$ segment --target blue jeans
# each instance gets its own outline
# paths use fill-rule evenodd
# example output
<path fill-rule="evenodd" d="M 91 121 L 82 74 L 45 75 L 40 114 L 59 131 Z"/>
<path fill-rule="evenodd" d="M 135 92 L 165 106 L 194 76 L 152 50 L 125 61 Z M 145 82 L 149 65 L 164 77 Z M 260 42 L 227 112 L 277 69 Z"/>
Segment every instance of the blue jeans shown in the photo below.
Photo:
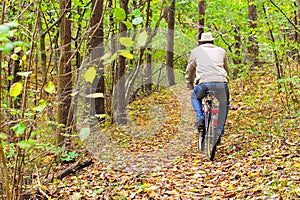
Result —
<path fill-rule="evenodd" d="M 203 83 L 199 84 L 195 87 L 191 96 L 191 99 L 192 105 L 196 115 L 196 121 L 201 120 L 199 119 L 204 119 L 204 116 L 202 110 L 202 100 L 206 95 L 208 90 L 209 91 L 213 91 L 215 95 L 219 102 L 219 106 L 218 125 L 218 130 L 222 135 L 224 132 L 224 128 L 229 108 L 229 92 L 228 83 L 224 82 L 206 82 L 208 83 Z"/>

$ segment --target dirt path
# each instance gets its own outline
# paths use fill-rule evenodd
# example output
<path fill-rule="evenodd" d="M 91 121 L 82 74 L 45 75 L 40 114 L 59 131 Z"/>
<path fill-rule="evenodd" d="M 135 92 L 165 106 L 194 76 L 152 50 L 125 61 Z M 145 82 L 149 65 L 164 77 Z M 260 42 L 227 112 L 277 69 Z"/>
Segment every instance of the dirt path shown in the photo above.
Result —
<path fill-rule="evenodd" d="M 191 91 L 186 90 L 185 85 L 174 85 L 171 89 L 175 95 L 174 104 L 170 103 L 170 111 L 173 106 L 180 109 L 180 115 L 173 113 L 174 118 L 167 122 L 171 123 L 175 120 L 179 124 L 176 135 L 167 142 L 165 147 L 158 150 L 140 153 L 129 153 L 122 148 L 109 149 L 118 153 L 113 155 L 113 162 L 96 164 L 51 186 L 52 195 L 58 199 L 283 199 L 294 199 L 300 196 L 300 170 L 299 149 L 294 145 L 289 146 L 280 142 L 275 143 L 271 137 L 262 135 L 253 134 L 242 127 L 243 120 L 249 120 L 248 110 L 237 109 L 229 112 L 225 134 L 221 144 L 217 149 L 215 161 L 211 162 L 202 154 L 197 151 L 196 138 L 196 132 L 193 127 L 194 115 L 190 101 Z M 130 139 L 144 137 L 145 133 L 139 128 L 133 129 L 131 124 L 131 132 Z M 166 106 L 154 107 L 155 116 L 167 116 L 165 111 L 158 109 Z M 233 96 L 233 103 L 238 102 L 242 96 Z M 155 130 L 159 127 L 155 123 L 154 126 L 148 126 L 149 130 Z M 119 132 L 124 133 L 130 127 L 126 126 Z M 235 89 L 239 89 L 237 85 L 234 85 Z M 125 135 L 123 139 L 129 136 Z M 150 134 L 149 138 L 153 138 Z"/>

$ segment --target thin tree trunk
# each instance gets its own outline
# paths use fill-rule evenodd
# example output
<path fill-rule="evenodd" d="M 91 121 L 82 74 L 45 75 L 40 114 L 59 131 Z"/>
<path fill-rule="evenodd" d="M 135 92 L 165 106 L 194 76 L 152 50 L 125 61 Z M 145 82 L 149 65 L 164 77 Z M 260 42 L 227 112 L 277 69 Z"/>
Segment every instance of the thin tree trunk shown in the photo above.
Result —
<path fill-rule="evenodd" d="M 242 62 L 240 55 L 241 57 L 241 47 L 242 41 L 240 31 L 238 26 L 237 25 L 234 29 L 234 34 L 235 32 L 234 36 L 235 42 L 236 40 L 234 47 L 236 48 L 234 48 L 235 50 L 234 55 L 237 57 L 233 58 L 233 62 L 237 67 L 238 65 L 238 67 L 234 69 L 233 76 L 234 77 L 236 78 L 239 72 L 240 65 Z"/>
<path fill-rule="evenodd" d="M 5 193 L 4 193 L 7 199 L 7 200 L 11 200 L 10 187 L 9 173 L 8 169 L 7 162 L 3 147 L 3 142 L 0 136 L 0 164 L 2 165 L 1 168 L 1 182 L 3 183 L 2 188 L 3 186 L 3 191 L 5 191 Z M 2 59 L 3 59 L 2 55 L 2 51 L 0 51 L 0 126 L 2 126 L 2 118 L 3 120 L 2 113 Z M 6 0 L 3 0 L 2 3 L 1 23 L 2 25 L 4 22 L 4 17 L 6 6 Z"/>
<path fill-rule="evenodd" d="M 168 36 L 167 45 L 166 64 L 166 84 L 169 86 L 171 86 L 175 84 L 174 68 L 173 64 L 174 52 L 174 34 L 175 16 L 175 6 L 176 0 L 172 0 L 171 4 L 168 11 Z"/>
<path fill-rule="evenodd" d="M 250 31 L 248 40 L 249 40 L 248 52 L 248 56 L 251 63 L 250 64 L 250 71 L 252 71 L 253 70 L 256 65 L 257 67 L 259 63 L 258 58 L 259 51 L 258 44 L 256 37 L 257 23 L 257 13 L 256 9 L 255 0 L 248 0 L 248 16 Z"/>
<path fill-rule="evenodd" d="M 149 52 L 148 54 L 147 52 L 146 57 L 145 75 L 145 88 L 147 92 L 151 92 L 152 88 L 152 56 Z M 150 25 L 150 18 L 152 18 L 151 0 L 148 0 L 147 6 L 147 10 L 148 16 L 147 14 L 146 23 L 145 25 L 148 35 L 149 38 L 151 34 L 151 29 L 149 23 Z M 150 53 L 151 50 L 149 47 L 148 50 Z"/>
<path fill-rule="evenodd" d="M 299 28 L 300 26 L 300 0 L 298 0 L 298 12 L 295 19 L 296 21 L 296 25 L 297 23 Z M 299 47 L 300 43 L 300 36 L 299 31 L 295 30 L 295 39 L 298 47 Z M 298 65 L 300 65 L 300 53 L 299 48 L 297 48 Z"/>
<path fill-rule="evenodd" d="M 64 129 L 60 128 L 57 129 L 57 136 L 56 141 L 58 145 L 62 145 L 64 138 L 62 133 L 66 133 L 70 131 L 70 127 L 72 122 L 71 101 L 72 85 L 71 60 L 70 62 L 71 56 L 71 23 L 66 14 L 70 14 L 71 4 L 71 0 L 60 0 L 60 15 L 62 15 L 60 26 L 60 37 L 61 45 L 60 58 L 58 80 L 58 97 L 59 101 L 58 110 L 58 114 L 57 118 L 58 124 L 62 124 Z"/>
<path fill-rule="evenodd" d="M 110 75 L 109 80 L 110 78 L 110 88 L 107 90 L 109 94 L 106 98 L 106 108 L 108 113 L 111 118 L 112 121 L 113 119 L 113 111 L 112 106 L 114 102 L 113 103 L 112 97 L 111 99 L 114 89 L 115 84 L 116 86 L 116 62 L 117 61 L 113 60 L 110 65 Z M 115 27 L 114 18 L 112 13 L 110 13 L 110 15 L 108 17 L 108 30 L 110 45 L 110 54 L 113 55 L 116 51 L 116 43 L 114 39 Z M 107 5 L 108 9 L 112 10 L 113 3 L 112 0 L 108 0 Z"/>
<path fill-rule="evenodd" d="M 121 55 L 119 57 L 119 64 L 117 68 L 116 75 L 117 84 L 115 89 L 116 91 L 116 102 L 114 105 L 117 107 L 114 109 L 116 112 L 116 122 L 119 124 L 126 124 L 127 122 L 126 110 L 125 91 L 125 80 L 126 82 L 125 76 L 126 62 L 126 58 Z M 120 37 L 127 37 L 127 32 L 126 34 L 127 29 L 126 25 L 122 22 L 120 22 L 119 27 L 120 25 L 119 32 Z M 128 10 L 128 0 L 120 0 L 120 7 L 123 8 L 126 14 L 126 18 L 127 18 Z M 120 49 L 125 49 L 124 45 L 120 45 Z M 127 19 L 123 20 L 126 21 L 126 20 Z"/>
<path fill-rule="evenodd" d="M 103 36 L 104 35 L 103 28 L 103 0 L 92 0 L 92 4 L 93 12 L 91 20 L 91 38 L 89 46 L 92 59 L 93 63 L 96 67 L 97 72 L 98 76 L 94 79 L 92 86 L 92 92 L 97 93 L 102 93 L 104 94 L 105 89 L 103 71 L 104 66 L 100 60 L 104 53 Z M 91 116 L 103 114 L 105 113 L 104 98 L 98 98 L 94 99 L 91 99 L 91 107 L 90 112 Z"/>
<path fill-rule="evenodd" d="M 199 0 L 198 5 L 198 19 L 197 36 L 198 44 L 200 44 L 200 42 L 201 36 L 204 31 L 204 26 L 205 20 L 204 22 L 205 14 L 205 0 Z"/>

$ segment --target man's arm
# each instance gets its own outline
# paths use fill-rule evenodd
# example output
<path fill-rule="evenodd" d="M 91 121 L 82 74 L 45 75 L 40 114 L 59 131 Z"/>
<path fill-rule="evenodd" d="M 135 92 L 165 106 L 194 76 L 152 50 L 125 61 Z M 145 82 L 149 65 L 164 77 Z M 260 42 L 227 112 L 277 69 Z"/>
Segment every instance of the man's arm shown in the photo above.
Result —
<path fill-rule="evenodd" d="M 189 89 L 193 89 L 194 84 L 195 72 L 195 63 L 194 58 L 193 60 L 191 56 L 191 59 L 190 59 L 186 69 L 186 73 L 185 77 L 187 85 L 188 90 Z"/>
<path fill-rule="evenodd" d="M 227 73 L 228 77 L 229 75 L 229 70 L 227 60 L 227 56 L 225 56 L 224 59 L 224 68 Z"/>

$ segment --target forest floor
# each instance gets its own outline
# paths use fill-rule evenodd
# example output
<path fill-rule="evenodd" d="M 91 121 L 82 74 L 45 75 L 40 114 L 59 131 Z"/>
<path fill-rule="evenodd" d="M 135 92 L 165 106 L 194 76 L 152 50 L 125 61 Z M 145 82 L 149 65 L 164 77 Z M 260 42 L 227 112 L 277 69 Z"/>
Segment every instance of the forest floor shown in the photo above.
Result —
<path fill-rule="evenodd" d="M 97 147 L 106 145 L 108 153 L 92 151 L 91 155 L 96 159 L 94 164 L 60 180 L 55 180 L 47 189 L 48 195 L 55 199 L 197 199 L 300 199 L 300 134 L 299 102 L 293 102 L 290 96 L 288 103 L 284 97 L 284 92 L 278 93 L 277 82 L 271 78 L 258 73 L 252 76 L 252 80 L 238 79 L 230 82 L 231 106 L 226 125 L 226 130 L 220 146 L 218 146 L 215 161 L 209 161 L 204 154 L 197 151 L 196 131 L 193 127 L 194 115 L 189 99 L 191 93 L 181 84 L 176 85 L 171 88 L 144 98 L 139 98 L 129 105 L 131 124 L 125 126 L 105 128 L 106 132 L 110 132 L 109 142 L 103 143 Z M 292 106 L 298 106 L 298 111 L 292 111 Z"/>

